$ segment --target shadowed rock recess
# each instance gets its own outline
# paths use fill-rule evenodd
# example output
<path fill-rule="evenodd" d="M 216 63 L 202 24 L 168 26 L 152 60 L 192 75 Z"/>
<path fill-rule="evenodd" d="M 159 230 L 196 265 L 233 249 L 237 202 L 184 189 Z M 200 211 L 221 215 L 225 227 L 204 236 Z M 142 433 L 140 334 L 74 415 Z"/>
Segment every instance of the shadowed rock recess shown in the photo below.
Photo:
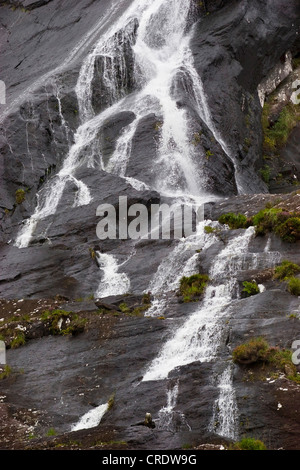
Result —
<path fill-rule="evenodd" d="M 299 101 L 300 65 L 299 30 L 300 6 L 298 0 L 147 0 L 17 1 L 0 1 L 1 80 L 6 86 L 6 104 L 0 104 L 0 340 L 6 343 L 6 364 L 0 365 L 0 449 L 196 450 L 249 448 L 261 441 L 267 449 L 300 450 L 300 228 Z M 194 222 L 193 233 L 167 237 L 124 237 L 118 224 L 125 221 L 120 197 L 127 197 L 128 208 L 135 204 L 146 206 L 149 217 L 152 205 L 173 204 L 203 208 L 204 217 Z M 117 239 L 100 240 L 96 230 L 101 219 L 96 210 L 103 203 L 116 208 Z M 135 212 L 128 214 L 128 223 L 135 222 Z"/>

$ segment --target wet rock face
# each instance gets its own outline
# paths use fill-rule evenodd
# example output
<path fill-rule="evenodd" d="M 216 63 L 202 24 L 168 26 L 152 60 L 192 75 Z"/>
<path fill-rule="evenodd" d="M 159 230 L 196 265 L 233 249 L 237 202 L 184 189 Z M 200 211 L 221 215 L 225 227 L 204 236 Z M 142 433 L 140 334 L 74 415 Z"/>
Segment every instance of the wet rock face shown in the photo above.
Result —
<path fill-rule="evenodd" d="M 137 84 L 135 76 L 134 58 L 132 48 L 135 44 L 135 40 L 138 24 L 138 20 L 133 20 L 128 25 L 125 31 L 121 31 L 108 40 L 114 44 L 114 50 L 112 55 L 97 55 L 95 59 L 95 63 L 93 75 L 94 77 L 91 84 L 92 88 L 92 106 L 97 115 L 99 112 L 133 91 Z M 111 92 L 112 88 L 116 89 L 113 94 Z"/>
<path fill-rule="evenodd" d="M 69 150 L 79 137 L 75 133 L 82 123 L 75 87 L 82 62 L 94 42 L 131 2 L 124 0 L 105 26 L 91 31 L 95 19 L 104 16 L 112 5 L 110 1 L 83 1 L 74 8 L 74 3 L 48 0 L 0 3 L 3 20 L 4 49 L 1 77 L 8 84 L 9 113 L 1 123 L 0 156 L 0 297 L 8 300 L 1 302 L 0 327 L 7 323 L 15 328 L 27 328 L 25 347 L 7 351 L 13 374 L 2 382 L 0 412 L 6 425 L 0 424 L 0 449 L 16 446 L 15 433 L 22 428 L 18 444 L 21 448 L 59 446 L 66 437 L 78 448 L 105 448 L 116 445 L 134 449 L 174 449 L 191 446 L 228 444 L 230 438 L 219 435 L 221 427 L 216 404 L 222 388 L 219 381 L 225 366 L 231 363 L 232 349 L 252 336 L 264 335 L 272 346 L 289 348 L 299 335 L 299 300 L 288 292 L 286 284 L 273 281 L 273 265 L 266 265 L 268 253 L 300 263 L 299 244 L 283 244 L 276 236 L 254 238 L 237 279 L 231 310 L 221 321 L 219 354 L 210 361 L 196 361 L 174 367 L 165 380 L 143 381 L 144 375 L 165 344 L 202 303 L 179 302 L 174 285 L 168 290 L 168 282 L 174 279 L 174 260 L 179 263 L 181 242 L 174 240 L 99 240 L 96 233 L 98 205 L 111 203 L 118 213 L 120 195 L 127 196 L 129 204 L 151 205 L 171 201 L 161 195 L 157 185 L 159 169 L 155 159 L 160 140 L 163 115 L 152 112 L 139 119 L 129 148 L 131 155 L 126 174 L 131 181 L 110 172 L 109 163 L 119 140 L 137 117 L 131 109 L 108 115 L 97 131 L 93 144 L 82 147 L 78 158 L 84 163 L 73 175 L 90 189 L 91 201 L 87 206 L 74 206 L 78 189 L 74 181 L 67 181 L 55 213 L 39 219 L 29 248 L 18 249 L 13 242 L 25 222 L 33 213 L 46 185 L 54 181 Z M 197 166 L 203 176 L 203 191 L 222 197 L 206 205 L 206 218 L 217 224 L 218 217 L 227 212 L 242 212 L 252 216 L 269 203 L 299 210 L 298 194 L 291 199 L 270 195 L 256 170 L 262 163 L 261 107 L 257 87 L 288 50 L 295 51 L 297 29 L 299 25 L 299 6 L 297 0 L 241 1 L 208 0 L 194 3 L 187 22 L 187 32 L 194 23 L 192 46 L 194 66 L 201 77 L 216 133 L 198 115 L 193 87 L 184 67 L 173 77 L 172 96 L 178 108 L 186 113 Z M 247 369 L 236 364 L 233 369 L 233 382 L 239 414 L 238 435 L 248 434 L 263 439 L 270 448 L 299 448 L 299 385 L 282 373 L 274 377 L 258 367 Z M 96 54 L 92 69 L 92 107 L 96 115 L 121 98 L 139 91 L 141 77 L 133 73 L 133 50 L 139 25 L 134 19 L 124 33 L 119 32 L 110 40 L 122 56 Z M 214 265 L 214 260 L 230 242 L 243 233 L 223 229 L 212 233 L 206 251 L 193 244 L 185 250 L 195 261 L 195 269 L 206 274 Z M 130 279 L 130 293 L 92 300 L 105 274 L 96 253 L 117 256 L 117 271 L 109 271 L 110 281 L 123 270 Z M 39 317 L 48 308 L 69 310 L 88 322 L 76 335 L 51 335 Z M 110 401 L 112 406 L 99 427 L 71 434 L 71 427 L 86 413 Z M 168 308 L 161 307 L 157 317 L 148 318 L 140 308 L 143 296 L 158 279 L 166 290 L 150 300 L 167 300 Z M 243 282 L 253 280 L 264 285 L 266 290 L 251 298 L 241 298 Z M 286 149 L 286 159 L 296 160 L 298 132 L 296 128 Z M 41 440 L 51 426 L 64 435 L 56 440 Z M 36 410 L 41 418 L 34 430 L 38 436 L 34 443 L 28 441 Z M 153 427 L 141 425 L 147 413 L 151 413 Z M 65 59 L 76 43 L 79 47 L 71 61 Z M 162 259 L 170 270 L 160 280 Z M 56 69 L 54 82 L 46 80 L 51 69 Z M 165 39 L 160 34 L 153 45 L 159 48 Z M 260 260 L 254 267 L 248 262 L 252 255 Z M 209 322 L 199 329 L 199 337 L 207 331 Z M 16 199 L 17 190 L 22 190 L 22 202 Z M 28 299 L 26 304 L 17 304 L 19 297 Z M 237 195 L 241 185 L 247 195 Z M 39 304 L 40 298 L 50 298 L 49 302 Z M 116 95 L 108 93 L 111 82 Z M 227 260 L 235 262 L 234 252 Z M 136 184 L 141 175 L 144 185 Z"/>
<path fill-rule="evenodd" d="M 193 42 L 193 49 L 196 68 L 203 80 L 209 103 L 213 110 L 213 115 L 218 128 L 229 143 L 232 154 L 237 157 L 238 165 L 243 173 L 242 182 L 248 192 L 265 192 L 267 188 L 255 178 L 255 168 L 261 165 L 262 152 L 261 143 L 262 139 L 261 126 L 261 107 L 257 93 L 257 88 L 259 84 L 268 74 L 284 54 L 293 47 L 297 40 L 297 32 L 299 28 L 299 6 L 294 2 L 276 2 L 276 6 L 271 2 L 266 3 L 242 1 L 232 3 L 213 15 L 209 15 L 205 21 L 200 21 L 197 25 Z"/>

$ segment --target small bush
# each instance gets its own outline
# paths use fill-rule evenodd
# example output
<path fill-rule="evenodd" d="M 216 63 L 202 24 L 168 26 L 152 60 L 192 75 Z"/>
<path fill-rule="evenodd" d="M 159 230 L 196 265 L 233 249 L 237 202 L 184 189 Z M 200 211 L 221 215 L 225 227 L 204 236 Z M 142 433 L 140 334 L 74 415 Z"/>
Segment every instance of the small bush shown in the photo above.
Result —
<path fill-rule="evenodd" d="M 238 346 L 234 350 L 232 355 L 234 362 L 245 364 L 251 364 L 262 361 L 266 361 L 269 346 L 266 340 L 261 337 L 257 337 L 259 338 L 254 338 L 243 344 Z"/>
<path fill-rule="evenodd" d="M 180 294 L 183 298 L 184 302 L 190 302 L 198 299 L 202 296 L 209 281 L 210 280 L 208 275 L 200 274 L 196 274 L 189 277 L 183 277 L 180 282 L 180 291 L 179 289 Z"/>
<path fill-rule="evenodd" d="M 248 227 L 249 225 L 249 221 L 247 217 L 245 215 L 241 214 L 228 213 L 223 215 L 219 218 L 219 223 L 223 224 L 224 225 L 228 225 L 230 229 L 235 230 L 233 229 L 238 229 L 242 228 L 243 229 Z"/>
<path fill-rule="evenodd" d="M 288 280 L 286 279 L 296 276 L 294 275 L 300 272 L 300 266 L 287 260 L 283 260 L 285 261 L 282 261 L 281 265 L 276 267 L 275 270 L 274 278 L 283 281 Z"/>
<path fill-rule="evenodd" d="M 258 286 L 256 282 L 250 282 L 247 281 L 243 282 L 243 284 L 244 288 L 242 292 L 242 293 L 245 297 L 249 297 L 260 293 L 259 287 Z"/>
<path fill-rule="evenodd" d="M 253 225 L 256 227 L 256 235 L 265 235 L 270 232 L 273 232 L 279 236 L 283 241 L 287 242 L 292 243 L 300 239 L 300 220 L 299 213 L 292 213 L 283 209 L 271 208 L 266 209 L 262 210 L 252 218 Z"/>
<path fill-rule="evenodd" d="M 270 347 L 266 340 L 261 337 L 253 338 L 247 342 L 236 347 L 233 352 L 232 357 L 234 362 L 242 364 L 255 364 L 260 362 L 269 365 L 277 370 L 279 370 L 285 374 L 287 378 L 296 382 L 300 379 L 297 373 L 297 369 L 292 360 L 292 351 L 285 349 L 281 349 L 277 347 Z"/>
<path fill-rule="evenodd" d="M 234 445 L 234 449 L 239 450 L 267 450 L 267 448 L 263 442 L 262 441 L 251 438 L 245 438 L 238 442 Z"/>
<path fill-rule="evenodd" d="M 293 217 L 290 217 L 284 222 L 277 227 L 275 231 L 279 235 L 282 240 L 291 243 L 293 243 L 300 239 L 300 217 L 295 216 L 291 216 Z"/>
<path fill-rule="evenodd" d="M 288 288 L 289 292 L 293 295 L 300 296 L 300 279 L 293 277 L 289 280 L 288 284 Z"/>
<path fill-rule="evenodd" d="M 283 215 L 282 213 L 282 209 L 271 208 L 269 209 L 264 209 L 259 212 L 252 218 L 253 224 L 256 228 L 256 235 L 264 235 L 268 233 L 273 231 L 276 226 L 280 223 L 284 221 Z"/>
<path fill-rule="evenodd" d="M 270 113 L 270 104 L 266 102 L 263 109 L 262 118 L 262 124 L 264 136 L 264 150 L 273 152 L 281 148 L 286 142 L 291 132 L 297 124 L 299 120 L 299 112 L 298 107 L 290 103 L 282 110 L 277 120 L 274 125 L 270 125 L 269 119 Z"/>

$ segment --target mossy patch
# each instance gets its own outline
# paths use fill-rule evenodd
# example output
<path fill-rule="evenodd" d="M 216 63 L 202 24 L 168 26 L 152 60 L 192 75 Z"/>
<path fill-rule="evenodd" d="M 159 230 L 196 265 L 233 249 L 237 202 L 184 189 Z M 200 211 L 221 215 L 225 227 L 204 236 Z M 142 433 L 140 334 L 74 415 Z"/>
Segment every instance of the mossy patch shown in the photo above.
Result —
<path fill-rule="evenodd" d="M 252 438 L 244 438 L 232 445 L 229 449 L 232 450 L 244 450 L 248 451 L 253 450 L 267 450 L 267 448 L 265 444 L 260 440 Z"/>
<path fill-rule="evenodd" d="M 236 347 L 233 351 L 232 358 L 235 363 L 242 365 L 252 366 L 260 364 L 263 368 L 268 367 L 270 371 L 284 373 L 288 379 L 300 383 L 300 377 L 297 371 L 296 365 L 292 361 L 293 352 L 290 350 L 277 347 L 273 347 L 269 345 L 265 338 L 261 337 L 255 337 Z"/>
<path fill-rule="evenodd" d="M 180 281 L 179 295 L 182 297 L 184 302 L 188 302 L 199 301 L 202 297 L 204 293 L 208 283 L 210 280 L 208 275 L 204 274 L 195 274 L 189 277 L 183 277 Z"/>

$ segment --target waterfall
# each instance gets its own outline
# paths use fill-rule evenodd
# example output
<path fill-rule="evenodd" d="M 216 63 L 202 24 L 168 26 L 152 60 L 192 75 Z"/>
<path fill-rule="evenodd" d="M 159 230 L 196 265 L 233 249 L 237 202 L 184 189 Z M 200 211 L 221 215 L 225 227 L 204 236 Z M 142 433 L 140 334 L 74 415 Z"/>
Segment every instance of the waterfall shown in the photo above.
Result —
<path fill-rule="evenodd" d="M 245 233 L 233 239 L 229 243 L 216 257 L 210 271 L 209 276 L 213 283 L 207 287 L 202 307 L 198 309 L 185 321 L 183 325 L 176 330 L 172 338 L 164 345 L 160 354 L 152 363 L 143 378 L 144 381 L 155 380 L 160 380 L 168 377 L 169 372 L 179 366 L 185 365 L 195 361 L 202 361 L 200 362 L 212 361 L 217 355 L 224 329 L 224 321 L 221 319 L 226 316 L 230 307 L 236 288 L 237 281 L 235 277 L 242 263 L 243 256 L 254 234 L 254 230 L 251 226 Z"/>
<path fill-rule="evenodd" d="M 38 195 L 38 203 L 32 217 L 24 223 L 15 243 L 20 248 L 27 247 L 33 236 L 39 221 L 55 213 L 68 183 L 75 184 L 77 191 L 74 201 L 74 206 L 88 205 L 92 199 L 89 188 L 83 181 L 79 181 L 75 175 L 77 169 L 85 165 L 96 170 L 99 165 L 103 170 L 123 177 L 136 188 L 146 183 L 141 175 L 138 179 L 130 180 L 130 175 L 126 174 L 127 165 L 131 155 L 132 143 L 141 118 L 154 113 L 161 122 L 161 136 L 157 151 L 157 156 L 154 162 L 156 179 L 151 186 L 162 194 L 173 195 L 208 196 L 204 190 L 203 176 L 198 164 L 199 157 L 194 145 L 190 142 L 188 117 L 186 111 L 178 107 L 172 91 L 175 78 L 179 71 L 183 68 L 192 81 L 200 116 L 216 135 L 200 80 L 193 66 L 192 55 L 189 45 L 191 33 L 187 31 L 187 22 L 191 6 L 186 0 L 135 0 L 117 21 L 97 40 L 92 49 L 83 62 L 75 89 L 79 108 L 80 124 L 74 136 L 74 143 L 63 161 L 60 171 L 43 186 Z M 114 153 L 109 162 L 105 165 L 97 144 L 97 136 L 105 121 L 121 111 L 130 111 L 135 117 L 132 123 L 125 127 L 117 140 Z M 93 106 L 93 84 L 95 80 L 107 98 L 106 106 L 97 114 Z M 102 74 L 95 77 L 95 65 L 100 62 Z M 126 64 L 125 51 L 132 56 L 132 63 Z M 128 91 L 129 81 L 134 89 L 133 94 Z M 62 115 L 59 95 L 57 95 L 60 115 Z"/>
<path fill-rule="evenodd" d="M 219 397 L 214 405 L 212 423 L 211 421 L 210 430 L 226 438 L 235 439 L 237 436 L 237 424 L 238 411 L 235 393 L 232 382 L 232 367 L 228 366 L 219 378 L 219 381 L 217 386 L 219 391 Z"/>
<path fill-rule="evenodd" d="M 71 428 L 71 432 L 80 430 L 84 429 L 88 429 L 96 427 L 99 425 L 104 415 L 107 411 L 108 410 L 108 406 L 107 404 L 103 404 L 91 410 L 81 417 L 79 421 L 74 425 Z"/>
<path fill-rule="evenodd" d="M 175 432 L 179 429 L 183 428 L 186 429 L 191 430 L 191 429 L 185 418 L 184 414 L 178 411 L 174 411 L 177 404 L 177 399 L 179 391 L 179 385 L 178 380 L 167 392 L 167 405 L 160 410 L 158 414 L 158 423 L 157 427 L 160 429 L 169 431 L 170 432 Z"/>
<path fill-rule="evenodd" d="M 79 124 L 70 143 L 67 124 L 62 112 L 59 84 L 56 80 L 54 71 L 50 76 L 58 103 L 58 111 L 69 147 L 58 172 L 45 183 L 37 194 L 37 204 L 31 217 L 25 221 L 15 241 L 16 247 L 25 248 L 34 240 L 40 221 L 56 214 L 65 190 L 71 185 L 77 188 L 73 201 L 73 207 L 86 206 L 92 202 L 92 193 L 87 184 L 76 177 L 80 168 L 89 168 L 94 172 L 101 170 L 125 179 L 136 190 L 153 189 L 176 200 L 211 201 L 215 197 L 206 193 L 204 175 L 199 164 L 201 157 L 191 140 L 191 128 L 187 111 L 178 105 L 174 90 L 174 84 L 179 73 L 183 73 L 191 86 L 193 99 L 199 117 L 207 126 L 235 167 L 237 185 L 240 193 L 245 192 L 238 173 L 238 165 L 228 145 L 214 124 L 201 78 L 197 73 L 190 45 L 192 33 L 187 27 L 191 4 L 188 0 L 133 0 L 130 6 L 109 27 L 109 20 L 116 10 L 118 2 L 114 2 L 106 18 L 95 25 L 90 32 L 74 49 L 66 62 L 70 63 L 86 45 L 92 46 L 82 63 L 75 88 L 79 111 Z M 268 262 L 277 263 L 281 254 L 269 252 L 269 244 L 263 255 L 249 252 L 249 246 L 254 235 L 254 229 L 250 228 L 233 237 L 214 259 L 209 274 L 211 281 L 207 288 L 202 302 L 196 305 L 188 318 L 170 333 L 170 337 L 145 372 L 142 382 L 165 380 L 175 368 L 196 362 L 213 362 L 217 357 L 227 331 L 226 320 L 229 316 L 232 302 L 237 301 L 238 284 L 237 275 L 242 270 L 256 269 Z M 162 315 L 169 306 L 169 295 L 178 289 L 181 277 L 197 273 L 197 250 L 206 250 L 216 241 L 215 234 L 205 234 L 204 226 L 214 222 L 200 222 L 195 234 L 179 240 L 172 251 L 163 259 L 146 291 L 151 291 L 154 297 L 153 305 L 147 312 L 147 316 Z M 141 174 L 134 178 L 128 172 L 135 137 L 142 119 L 153 114 L 159 123 L 160 136 L 152 166 L 155 177 L 151 183 Z M 234 437 L 237 410 L 232 379 L 232 372 L 229 367 L 222 374 L 217 385 L 219 396 L 213 411 L 213 423 L 218 422 L 217 432 L 223 436 Z M 114 254 L 96 252 L 99 269 L 99 285 L 95 296 L 103 297 L 127 294 L 132 283 Z M 132 113 L 134 119 L 124 127 L 116 139 L 114 151 L 106 163 L 99 147 L 99 135 L 106 121 L 123 112 Z M 177 383 L 167 391 L 167 405 L 159 410 L 159 427 L 173 430 L 179 424 L 189 428 L 183 415 L 175 411 L 179 389 Z M 84 416 L 72 430 L 98 425 L 108 405 L 102 405 Z M 105 98 L 100 104 L 95 103 L 95 86 Z M 27 147 L 29 156 L 30 152 L 27 132 Z"/>
<path fill-rule="evenodd" d="M 127 275 L 119 272 L 119 266 L 116 259 L 113 255 L 109 254 L 105 254 L 97 252 L 96 254 L 99 266 L 103 274 L 100 284 L 96 293 L 96 297 L 101 298 L 107 297 L 115 295 L 120 295 L 128 293 L 130 288 L 130 281 Z"/>
<path fill-rule="evenodd" d="M 179 288 L 180 280 L 183 276 L 190 276 L 197 273 L 197 269 L 198 251 L 206 249 L 213 244 L 216 240 L 215 236 L 207 235 L 204 230 L 204 226 L 208 224 L 208 221 L 202 222 L 198 224 L 196 233 L 188 237 L 181 239 L 172 251 L 163 259 L 145 292 L 150 292 L 153 296 L 152 306 L 147 312 L 147 316 L 152 316 L 163 315 L 164 311 L 168 304 L 168 295 Z"/>

